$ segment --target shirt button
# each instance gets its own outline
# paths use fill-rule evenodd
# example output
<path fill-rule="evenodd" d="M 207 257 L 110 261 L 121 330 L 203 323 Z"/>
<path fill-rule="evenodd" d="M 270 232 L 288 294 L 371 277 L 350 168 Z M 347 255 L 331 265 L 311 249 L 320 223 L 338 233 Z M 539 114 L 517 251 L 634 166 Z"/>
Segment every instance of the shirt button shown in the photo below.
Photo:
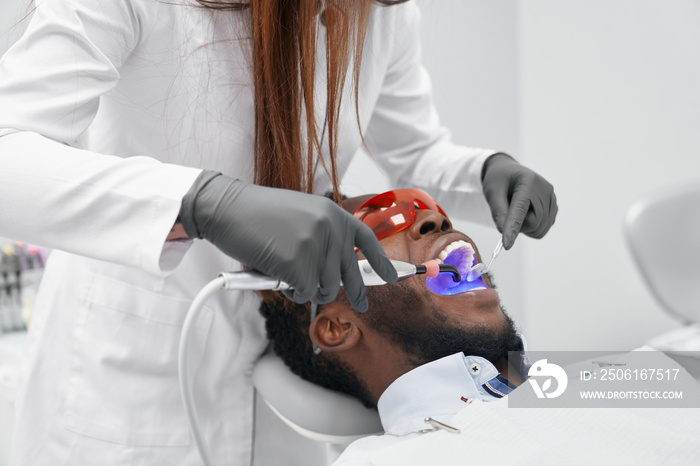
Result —
<path fill-rule="evenodd" d="M 472 363 L 469 368 L 472 375 L 477 375 L 480 373 L 481 369 L 480 365 L 477 363 Z"/>

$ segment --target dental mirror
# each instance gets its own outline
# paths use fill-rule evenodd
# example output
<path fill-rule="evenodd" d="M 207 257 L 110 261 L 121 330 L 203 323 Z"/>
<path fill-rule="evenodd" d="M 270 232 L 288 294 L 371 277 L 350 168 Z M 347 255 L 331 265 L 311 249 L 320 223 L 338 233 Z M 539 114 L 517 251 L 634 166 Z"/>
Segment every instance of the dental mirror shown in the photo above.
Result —
<path fill-rule="evenodd" d="M 471 282 L 475 280 L 482 275 L 488 272 L 491 266 L 496 258 L 500 253 L 503 247 L 502 235 L 495 249 L 487 266 L 485 267 L 483 263 L 479 263 L 473 266 L 469 271 L 467 275 L 467 281 Z"/>

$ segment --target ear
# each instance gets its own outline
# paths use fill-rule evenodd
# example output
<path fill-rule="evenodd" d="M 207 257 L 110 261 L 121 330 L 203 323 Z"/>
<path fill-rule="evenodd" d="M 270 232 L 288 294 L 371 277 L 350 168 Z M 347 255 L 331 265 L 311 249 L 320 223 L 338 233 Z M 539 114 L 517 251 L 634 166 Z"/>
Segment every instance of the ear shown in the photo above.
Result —
<path fill-rule="evenodd" d="M 311 323 L 309 329 L 310 338 L 314 344 L 324 352 L 339 352 L 346 351 L 354 347 L 360 340 L 362 336 L 362 332 L 358 325 L 357 319 L 353 312 L 337 302 L 334 302 L 323 306 L 323 308 Z"/>

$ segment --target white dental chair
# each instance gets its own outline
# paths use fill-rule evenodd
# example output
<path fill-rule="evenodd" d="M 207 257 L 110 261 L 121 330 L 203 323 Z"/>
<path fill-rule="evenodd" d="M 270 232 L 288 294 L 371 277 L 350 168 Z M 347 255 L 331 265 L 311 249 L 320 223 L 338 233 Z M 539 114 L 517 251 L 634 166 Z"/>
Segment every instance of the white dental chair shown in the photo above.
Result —
<path fill-rule="evenodd" d="M 330 465 L 351 442 L 363 437 L 383 432 L 377 411 L 366 408 L 355 398 L 323 388 L 304 380 L 290 371 L 279 357 L 269 351 L 257 362 L 253 372 L 253 383 L 257 391 L 269 408 L 286 424 L 298 433 L 307 438 L 327 445 L 327 457 Z"/>
<path fill-rule="evenodd" d="M 690 351 L 700 351 L 700 178 L 651 192 L 637 201 L 628 209 L 624 222 L 624 230 L 626 241 L 645 284 L 661 307 L 686 326 L 654 338 L 647 343 L 651 346 L 665 352 L 678 354 Z"/>

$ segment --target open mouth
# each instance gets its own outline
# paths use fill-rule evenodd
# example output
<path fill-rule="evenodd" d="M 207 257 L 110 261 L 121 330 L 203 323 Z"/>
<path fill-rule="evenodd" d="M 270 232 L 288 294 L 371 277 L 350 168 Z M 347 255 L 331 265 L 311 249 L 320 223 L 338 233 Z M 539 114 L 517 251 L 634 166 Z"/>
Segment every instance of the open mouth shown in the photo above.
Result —
<path fill-rule="evenodd" d="M 442 263 L 454 265 L 459 270 L 462 280 L 456 283 L 453 280 L 451 275 L 446 273 L 440 274 L 436 277 L 426 277 L 426 285 L 432 292 L 442 295 L 452 295 L 469 291 L 480 290 L 488 288 L 481 277 L 471 282 L 467 281 L 467 275 L 469 271 L 475 264 L 475 255 L 473 247 L 467 241 L 459 240 L 449 244 L 441 251 L 436 259 L 440 263 Z"/>

